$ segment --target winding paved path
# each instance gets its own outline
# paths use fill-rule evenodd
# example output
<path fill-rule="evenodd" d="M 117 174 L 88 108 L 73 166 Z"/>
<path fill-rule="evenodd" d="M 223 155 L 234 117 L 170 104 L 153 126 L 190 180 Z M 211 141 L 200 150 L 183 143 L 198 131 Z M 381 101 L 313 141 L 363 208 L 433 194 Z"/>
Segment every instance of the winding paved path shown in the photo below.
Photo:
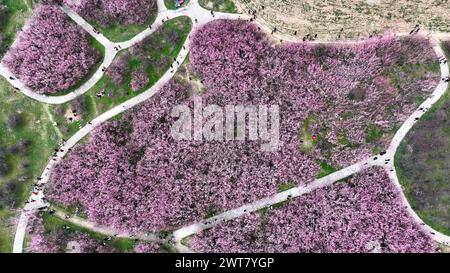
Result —
<path fill-rule="evenodd" d="M 340 170 L 322 178 L 316 180 L 305 186 L 300 186 L 225 212 L 202 221 L 179 229 L 173 232 L 175 246 L 179 252 L 190 252 L 191 250 L 181 244 L 181 239 L 212 227 L 224 221 L 236 218 L 241 216 L 286 200 L 304 195 L 316 189 L 328 186 L 340 180 L 372 166 L 383 166 L 397 188 L 404 204 L 410 214 L 433 239 L 441 244 L 450 245 L 450 237 L 440 233 L 425 224 L 412 209 L 405 196 L 396 174 L 394 166 L 394 156 L 398 147 L 408 132 L 419 119 L 445 92 L 448 86 L 447 82 L 441 81 L 433 93 L 422 104 L 404 123 L 396 133 L 385 155 L 372 157 Z M 68 140 L 61 145 L 61 150 L 50 160 L 41 177 L 38 186 L 32 194 L 19 219 L 15 236 L 13 252 L 17 253 L 23 251 L 23 243 L 29 216 L 37 209 L 47 206 L 43 198 L 43 186 L 47 183 L 51 170 L 67 153 L 71 148 L 100 124 L 150 98 L 165 84 L 172 78 L 179 66 L 174 62 L 174 70 L 167 71 L 156 84 L 146 91 L 102 114 L 89 123 Z M 92 27 L 88 23 L 75 13 L 64 7 L 66 13 L 105 46 L 107 52 L 104 60 L 105 68 L 109 65 L 117 53 L 114 47 L 120 45 L 122 49 L 127 48 L 151 35 L 155 29 L 162 25 L 162 19 L 172 18 L 184 15 L 198 21 L 193 27 L 204 24 L 215 19 L 240 19 L 244 17 L 239 15 L 216 13 L 213 19 L 210 12 L 205 10 L 198 5 L 197 1 L 193 0 L 183 9 L 175 12 L 165 9 L 163 0 L 158 0 L 158 16 L 152 28 L 144 31 L 128 41 L 119 43 L 112 43 L 102 35 L 94 32 Z M 103 75 L 100 65 L 100 70 L 80 88 L 69 94 L 62 96 L 47 96 L 37 95 L 28 89 L 23 89 L 17 80 L 12 80 L 13 85 L 19 87 L 24 94 L 42 102 L 54 104 L 67 102 L 89 90 L 89 85 L 93 86 Z M 70 218 L 73 223 L 107 235 L 114 232 L 106 228 L 97 226 L 89 221 L 79 218 Z M 177 59 L 181 65 L 187 56 L 189 49 L 188 38 Z M 140 235 L 132 236 L 128 234 L 120 234 L 120 237 L 135 238 L 152 241 L 159 239 L 146 235 Z M 449 76 L 449 69 L 447 64 L 440 64 L 442 78 Z M 444 56 L 442 49 L 437 45 L 433 48 L 439 58 Z M 9 71 L 0 65 L 0 74 L 9 79 Z M 62 217 L 61 212 L 57 212 L 58 217 Z M 385 159 L 389 160 L 387 165 Z"/>

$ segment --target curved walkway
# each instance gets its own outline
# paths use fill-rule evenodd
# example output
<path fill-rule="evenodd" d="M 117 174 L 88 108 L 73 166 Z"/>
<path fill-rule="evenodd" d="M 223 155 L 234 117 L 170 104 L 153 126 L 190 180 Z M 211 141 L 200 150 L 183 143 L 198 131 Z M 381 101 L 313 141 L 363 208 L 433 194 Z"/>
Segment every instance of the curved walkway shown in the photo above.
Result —
<path fill-rule="evenodd" d="M 237 7 L 245 14 L 247 14 L 252 17 L 252 21 L 258 25 L 262 29 L 268 33 L 270 33 L 272 37 L 281 41 L 290 42 L 299 42 L 303 40 L 303 36 L 299 35 L 298 36 L 289 34 L 285 31 L 282 32 L 278 30 L 274 31 L 275 26 L 270 23 L 266 20 L 258 15 L 258 12 L 262 9 L 256 10 L 256 17 L 251 12 L 255 11 L 255 7 L 248 5 L 241 1 L 236 1 Z M 366 40 L 369 36 L 365 38 L 363 37 L 357 40 L 351 39 L 322 40 L 308 41 L 308 43 L 349 43 L 362 42 Z M 440 32 L 428 31 L 428 35 L 432 35 L 435 37 L 439 37 L 443 39 L 450 39 L 450 33 Z M 408 36 L 411 34 L 408 32 L 395 32 L 395 35 L 400 36 Z M 296 30 L 290 30 L 292 33 Z"/>
<path fill-rule="evenodd" d="M 57 208 L 51 208 L 55 211 L 53 215 L 63 220 L 72 224 L 106 236 L 110 236 L 116 238 L 136 239 L 140 241 L 151 242 L 159 244 L 164 244 L 169 245 L 174 248 L 177 252 L 184 253 L 192 253 L 193 251 L 188 247 L 180 243 L 175 243 L 171 236 L 163 236 L 158 233 L 146 233 L 134 234 L 119 232 L 111 228 L 99 225 L 88 220 L 79 217 L 74 215 L 71 215 Z"/>
<path fill-rule="evenodd" d="M 127 41 L 114 43 L 97 31 L 85 20 L 67 6 L 61 6 L 62 10 L 74 21 L 79 25 L 100 43 L 105 47 L 105 55 L 102 62 L 94 74 L 77 89 L 65 95 L 51 95 L 39 94 L 30 89 L 23 83 L 2 63 L 0 63 L 0 75 L 4 77 L 12 86 L 25 95 L 37 101 L 49 104 L 62 104 L 70 101 L 82 95 L 88 91 L 102 78 L 106 71 L 105 69 L 110 66 L 118 52 L 129 48 L 154 33 L 158 28 L 162 26 L 165 21 L 181 16 L 186 16 L 191 18 L 194 23 L 193 26 L 197 27 L 214 20 L 219 19 L 236 19 L 249 18 L 245 15 L 223 13 L 215 12 L 213 16 L 210 11 L 204 9 L 198 4 L 197 0 L 192 0 L 183 8 L 176 10 L 169 10 L 165 8 L 163 0 L 158 0 L 158 13 L 157 17 L 151 26 Z"/>
<path fill-rule="evenodd" d="M 404 123 L 396 133 L 385 155 L 381 156 L 375 156 L 316 180 L 308 185 L 297 187 L 228 211 L 194 224 L 176 230 L 173 234 L 176 248 L 182 252 L 190 252 L 190 249 L 181 244 L 181 239 L 212 227 L 223 221 L 229 220 L 274 204 L 303 195 L 316 189 L 330 185 L 342 179 L 372 166 L 383 166 L 389 173 L 391 179 L 398 189 L 402 199 L 411 215 L 435 241 L 450 246 L 450 237 L 440 233 L 425 224 L 412 209 L 408 202 L 398 181 L 393 162 L 395 153 L 400 143 L 415 123 L 445 92 L 448 86 L 447 82 L 441 81 L 434 92 L 430 96 Z M 49 162 L 42 175 L 37 186 L 33 192 L 19 219 L 14 242 L 13 253 L 22 252 L 24 238 L 29 217 L 35 210 L 47 206 L 43 198 L 43 187 L 48 180 L 52 169 L 67 153 L 72 147 L 99 125 L 113 117 L 150 98 L 165 84 L 170 80 L 179 66 L 175 61 L 173 65 L 174 69 L 166 72 L 156 84 L 146 91 L 102 114 L 89 123 L 68 140 L 61 145 L 60 149 Z M 174 17 L 183 15 L 188 16 L 195 21 L 194 27 L 216 19 L 241 19 L 240 15 L 216 13 L 214 17 L 210 13 L 199 6 L 197 1 L 193 0 L 184 9 L 177 11 L 168 11 L 161 6 L 164 0 L 158 0 L 158 20 L 162 14 L 170 14 Z M 140 41 L 152 33 L 151 30 L 146 30 L 127 42 L 119 43 L 123 49 L 131 46 L 135 43 Z M 188 38 L 177 59 L 181 65 L 187 56 L 189 49 Z M 74 20 L 85 28 L 91 27 L 83 19 L 71 11 L 67 11 Z M 447 64 L 440 64 L 442 78 L 449 76 L 449 69 Z M 438 45 L 433 48 L 439 58 L 444 56 L 442 49 Z M 58 97 L 44 97 L 49 99 L 54 104 Z M 101 42 L 103 36 L 96 34 L 95 38 Z M 127 234 L 122 234 L 123 238 L 132 236 Z M 91 229 L 96 228 L 93 224 L 89 224 Z M 0 65 L 0 74 L 4 72 Z M 72 93 L 78 96 L 77 90 Z M 159 26 L 158 21 L 154 23 Z M 80 225 L 84 222 L 80 220 Z"/>

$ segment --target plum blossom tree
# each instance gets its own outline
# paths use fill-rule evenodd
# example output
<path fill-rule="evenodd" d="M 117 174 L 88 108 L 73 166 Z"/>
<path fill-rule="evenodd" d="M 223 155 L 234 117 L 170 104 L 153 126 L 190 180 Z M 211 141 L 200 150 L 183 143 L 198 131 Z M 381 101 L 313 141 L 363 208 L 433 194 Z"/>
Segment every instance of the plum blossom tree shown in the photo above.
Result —
<path fill-rule="evenodd" d="M 160 253 L 161 251 L 161 250 L 160 246 L 154 243 L 147 242 L 145 243 L 140 243 L 136 245 L 133 251 L 135 253 Z"/>
<path fill-rule="evenodd" d="M 308 133 L 320 136 L 315 144 L 330 154 L 343 156 L 331 156 L 333 164 L 341 167 L 352 163 L 368 155 L 373 147 L 368 147 L 365 136 L 368 125 L 374 124 L 387 132 L 397 125 L 411 113 L 416 106 L 414 102 L 432 91 L 438 80 L 438 75 L 429 71 L 418 77 L 403 73 L 397 76 L 401 67 L 415 64 L 428 66 L 436 62 L 436 58 L 428 40 L 419 36 L 402 38 L 387 36 L 376 37 L 363 42 L 350 45 L 337 44 L 333 45 L 317 45 L 305 43 L 285 43 L 279 46 L 271 46 L 256 26 L 242 22 L 215 21 L 198 30 L 192 38 L 191 53 L 191 68 L 200 75 L 211 96 L 215 96 L 216 102 L 222 93 L 227 94 L 227 101 L 233 98 L 236 104 L 241 103 L 244 95 L 255 103 L 265 104 L 270 103 L 277 103 L 290 114 L 283 118 L 288 127 L 298 128 L 298 124 L 304 125 L 307 118 L 314 121 Z M 378 145 L 384 147 L 388 144 L 388 138 L 382 138 Z M 283 136 L 292 136 L 284 130 Z M 395 109 L 388 112 L 384 109 Z M 302 139 L 305 143 L 310 139 Z M 392 81 L 391 78 L 400 80 Z"/>
<path fill-rule="evenodd" d="M 27 23 L 25 28 L 18 36 L 17 41 L 4 57 L 3 61 L 20 80 L 37 93 L 54 93 L 68 89 L 74 86 L 87 75 L 90 69 L 99 59 L 99 53 L 94 49 L 90 47 L 88 40 L 89 36 L 83 29 L 70 20 L 70 18 L 60 9 L 53 5 L 42 5 L 37 6 L 32 17 Z"/>

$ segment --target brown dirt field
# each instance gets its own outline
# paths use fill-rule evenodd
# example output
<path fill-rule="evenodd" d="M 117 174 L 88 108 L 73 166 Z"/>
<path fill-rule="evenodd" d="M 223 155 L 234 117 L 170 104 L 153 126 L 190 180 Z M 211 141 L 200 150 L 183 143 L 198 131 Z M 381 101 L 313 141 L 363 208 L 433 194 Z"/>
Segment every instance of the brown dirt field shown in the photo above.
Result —
<path fill-rule="evenodd" d="M 290 39 L 300 39 L 308 33 L 318 35 L 317 39 L 323 41 L 332 41 L 338 39 L 338 35 L 341 33 L 340 39 L 352 39 L 365 38 L 372 34 L 381 34 L 386 32 L 407 33 L 411 31 L 416 24 L 420 24 L 422 30 L 437 32 L 450 32 L 450 1 L 446 0 L 358 0 L 234 0 L 241 12 L 247 12 L 251 9 L 257 9 L 257 21 L 271 29 L 277 27 L 277 34 Z M 297 36 L 293 35 L 297 30 Z"/>

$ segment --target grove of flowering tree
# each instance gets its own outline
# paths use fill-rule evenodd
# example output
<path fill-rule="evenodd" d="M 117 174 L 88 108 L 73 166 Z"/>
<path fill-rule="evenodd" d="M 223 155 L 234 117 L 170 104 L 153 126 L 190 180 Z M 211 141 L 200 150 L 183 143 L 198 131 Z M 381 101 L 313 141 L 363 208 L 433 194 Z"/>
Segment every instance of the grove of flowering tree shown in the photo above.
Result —
<path fill-rule="evenodd" d="M 19 35 L 12 48 L 8 51 L 3 60 L 7 67 L 26 85 L 34 91 L 38 93 L 56 93 L 60 91 L 66 90 L 74 86 L 87 75 L 92 66 L 100 59 L 100 53 L 89 45 L 89 34 L 74 22 L 57 6 L 40 4 L 36 7 L 32 17 L 27 23 L 25 28 Z"/>
<path fill-rule="evenodd" d="M 303 185 L 310 183 L 320 174 L 322 160 L 338 168 L 370 156 L 376 144 L 386 148 L 390 134 L 384 133 L 378 139 L 379 132 L 388 132 L 400 124 L 414 109 L 418 98 L 430 93 L 438 79 L 432 72 L 410 73 L 409 68 L 429 67 L 436 61 L 428 41 L 419 37 L 400 38 L 391 36 L 381 37 L 350 45 L 330 45 L 294 44 L 272 45 L 255 25 L 241 21 L 214 21 L 197 30 L 191 39 L 190 71 L 200 78 L 208 91 L 193 96 L 194 90 L 188 81 L 173 80 L 159 91 L 157 95 L 125 115 L 121 120 L 108 122 L 93 132 L 88 143 L 74 147 L 68 157 L 59 164 L 52 174 L 47 192 L 48 199 L 65 205 L 76 204 L 82 206 L 91 220 L 123 230 L 152 231 L 173 229 L 275 193 L 281 185 L 288 183 Z M 184 104 L 192 109 L 194 96 L 201 96 L 204 105 L 280 105 L 280 137 L 283 144 L 278 151 L 266 152 L 261 150 L 261 141 L 176 141 L 171 136 L 171 127 L 177 119 L 171 116 L 173 105 Z"/>
<path fill-rule="evenodd" d="M 282 208 L 274 209 L 264 213 L 258 212 L 239 218 L 222 223 L 211 229 L 194 236 L 190 241 L 190 245 L 195 251 L 204 252 L 345 252 L 392 252 L 396 253 L 413 252 L 432 252 L 436 251 L 437 246 L 427 234 L 420 230 L 419 225 L 413 221 L 402 204 L 395 186 L 391 183 L 387 174 L 382 168 L 371 168 L 344 181 L 328 187 L 320 189 L 291 201 Z"/>
<path fill-rule="evenodd" d="M 80 0 L 58 0 L 71 8 L 81 15 L 91 20 L 94 20 L 100 24 L 106 26 L 112 24 L 123 24 L 127 25 L 134 24 L 143 24 L 157 9 L 156 0 Z"/>

